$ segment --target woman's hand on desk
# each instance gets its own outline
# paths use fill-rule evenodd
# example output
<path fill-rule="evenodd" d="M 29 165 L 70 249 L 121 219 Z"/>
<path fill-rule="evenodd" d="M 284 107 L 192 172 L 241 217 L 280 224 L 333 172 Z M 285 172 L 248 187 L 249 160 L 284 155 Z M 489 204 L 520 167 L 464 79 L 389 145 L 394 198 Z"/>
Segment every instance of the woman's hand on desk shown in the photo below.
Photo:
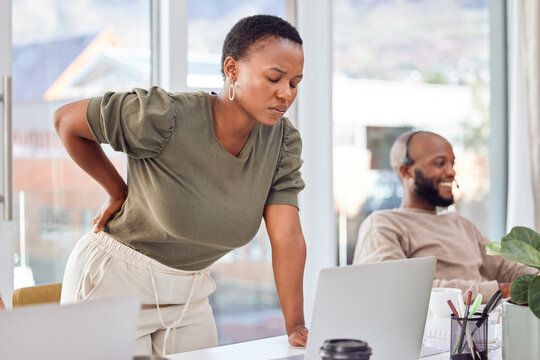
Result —
<path fill-rule="evenodd" d="M 296 327 L 295 327 L 288 336 L 288 340 L 291 346 L 296 346 L 306 347 L 307 342 L 308 330 L 304 325 L 300 325 Z"/>

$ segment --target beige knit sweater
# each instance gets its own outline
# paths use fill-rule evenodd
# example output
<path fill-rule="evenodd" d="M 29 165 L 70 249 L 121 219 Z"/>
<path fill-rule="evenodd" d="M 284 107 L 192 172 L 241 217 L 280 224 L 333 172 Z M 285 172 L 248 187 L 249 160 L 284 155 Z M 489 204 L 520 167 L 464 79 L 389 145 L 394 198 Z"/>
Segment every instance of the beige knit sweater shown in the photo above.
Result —
<path fill-rule="evenodd" d="M 488 256 L 484 247 L 490 242 L 478 229 L 475 225 L 455 212 L 438 213 L 417 209 L 400 209 L 377 211 L 372 214 L 362 223 L 354 257 L 354 264 L 369 263 L 390 260 L 431 256 L 437 256 L 437 265 L 433 287 L 453 287 L 462 289 L 464 293 L 471 289 L 474 296 L 481 292 L 485 300 L 498 290 L 498 282 L 505 283 L 513 281 L 517 276 L 527 273 L 537 273 L 536 269 L 531 268 L 508 261 L 501 256 Z"/>

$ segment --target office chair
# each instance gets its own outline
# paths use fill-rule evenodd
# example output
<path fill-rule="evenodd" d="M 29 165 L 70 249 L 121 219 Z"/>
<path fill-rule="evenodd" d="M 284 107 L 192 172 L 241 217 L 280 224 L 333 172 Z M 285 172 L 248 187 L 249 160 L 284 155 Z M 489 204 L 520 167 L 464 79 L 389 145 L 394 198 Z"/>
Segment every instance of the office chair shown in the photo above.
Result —
<path fill-rule="evenodd" d="M 16 307 L 39 304 L 44 303 L 49 303 L 60 302 L 60 297 L 61 293 L 62 285 L 61 283 L 54 283 L 52 284 L 47 284 L 28 287 L 16 289 L 13 293 L 12 298 L 12 305 L 14 308 Z"/>

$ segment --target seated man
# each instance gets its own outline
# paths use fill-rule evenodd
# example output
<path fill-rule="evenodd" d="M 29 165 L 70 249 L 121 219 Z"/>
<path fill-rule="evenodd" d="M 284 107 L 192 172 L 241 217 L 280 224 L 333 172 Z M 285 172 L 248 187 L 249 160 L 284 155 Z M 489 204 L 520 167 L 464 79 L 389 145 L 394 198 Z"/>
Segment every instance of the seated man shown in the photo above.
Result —
<path fill-rule="evenodd" d="M 361 225 L 353 263 L 358 264 L 390 260 L 430 256 L 437 256 L 437 265 L 433 287 L 453 287 L 462 289 L 464 293 L 471 289 L 474 295 L 481 293 L 486 302 L 500 287 L 504 297 L 510 297 L 510 284 L 517 276 L 527 273 L 537 273 L 534 269 L 508 261 L 501 256 L 488 256 L 485 248 L 489 241 L 473 223 L 454 212 L 437 213 L 436 207 L 447 207 L 453 203 L 452 185 L 455 180 L 454 162 L 455 158 L 451 144 L 442 137 L 431 132 L 420 131 L 403 133 L 393 144 L 390 154 L 390 161 L 399 178 L 404 190 L 402 202 L 398 209 L 377 211 L 368 216 Z"/>

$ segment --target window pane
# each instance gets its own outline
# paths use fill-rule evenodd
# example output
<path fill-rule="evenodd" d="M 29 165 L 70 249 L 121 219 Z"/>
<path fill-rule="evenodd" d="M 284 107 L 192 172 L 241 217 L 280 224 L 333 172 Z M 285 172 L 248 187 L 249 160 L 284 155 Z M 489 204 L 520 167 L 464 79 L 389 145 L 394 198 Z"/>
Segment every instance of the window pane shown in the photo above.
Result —
<path fill-rule="evenodd" d="M 218 338 L 220 345 L 280 335 L 285 333 L 284 323 L 273 279 L 269 241 L 263 225 L 257 236 L 247 245 L 228 254 L 210 268 L 217 285 L 217 291 L 210 297 L 218 329 Z M 192 90 L 204 88 L 221 89 L 223 82 L 220 70 L 222 44 L 227 33 L 234 24 L 243 17 L 258 14 L 271 14 L 285 18 L 285 8 L 286 0 L 279 1 L 265 0 L 225 1 L 219 0 L 197 1 L 189 1 L 188 10 L 188 71 L 187 84 Z"/>
<path fill-rule="evenodd" d="M 150 0 L 103 1 L 99 0 L 49 1 L 15 0 L 13 4 L 13 159 L 15 204 L 14 214 L 19 236 L 15 236 L 15 287 L 61 281 L 68 256 L 76 241 L 85 233 L 91 230 L 92 219 L 106 198 L 105 192 L 68 157 L 53 128 L 52 113 L 62 104 L 82 98 L 99 95 L 109 90 L 129 90 L 134 87 L 148 87 L 150 83 Z M 125 175 L 125 159 L 122 154 L 114 152 L 108 146 L 104 149 L 121 173 Z"/>
<path fill-rule="evenodd" d="M 333 110 L 334 132 L 334 192 L 340 215 L 340 248 L 347 247 L 348 263 L 351 262 L 360 224 L 374 210 L 398 207 L 401 201 L 402 189 L 388 162 L 389 149 L 397 135 L 411 129 L 429 130 L 444 135 L 453 145 L 456 156 L 456 173 L 461 189 L 455 193 L 456 207 L 460 213 L 475 223 L 483 232 L 487 233 L 489 181 L 489 158 L 488 139 L 490 127 L 489 118 L 489 17 L 487 0 L 443 0 L 435 2 L 428 0 L 335 0 L 334 5 L 334 89 Z"/>
<path fill-rule="evenodd" d="M 188 2 L 188 75 L 186 80 L 188 87 L 197 88 L 221 88 L 223 83 L 220 70 L 221 66 L 221 50 L 226 34 L 237 21 L 244 17 L 257 14 L 267 14 L 279 16 L 285 18 L 286 0 L 275 1 L 269 0 L 228 0 L 224 1 L 216 0 L 197 1 L 193 0 Z"/>

